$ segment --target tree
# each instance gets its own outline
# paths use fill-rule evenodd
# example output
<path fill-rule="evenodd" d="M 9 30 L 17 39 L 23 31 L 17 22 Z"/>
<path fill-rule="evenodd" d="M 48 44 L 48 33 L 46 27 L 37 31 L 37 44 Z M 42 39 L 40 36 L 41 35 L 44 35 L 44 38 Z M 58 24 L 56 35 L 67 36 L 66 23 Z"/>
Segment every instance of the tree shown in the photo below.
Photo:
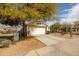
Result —
<path fill-rule="evenodd" d="M 18 22 L 22 22 L 23 24 L 23 30 L 25 27 L 25 22 L 26 20 L 30 20 L 31 22 L 32 23 L 37 21 L 40 20 L 50 19 L 50 17 L 56 13 L 57 13 L 58 9 L 58 5 L 57 4 L 49 3 L 30 3 L 20 4 L 22 3 L 18 4 L 10 4 L 4 3 L 6 4 L 0 4 L 0 14 L 2 21 L 5 20 L 3 21 L 8 21 L 3 23 L 8 23 L 10 25 L 15 24 L 13 25 L 18 24 L 20 23 Z M 25 33 L 24 31 L 23 33 Z"/>
<path fill-rule="evenodd" d="M 61 28 L 61 24 L 57 23 L 56 23 L 50 26 L 51 33 L 52 32 L 59 32 Z"/>

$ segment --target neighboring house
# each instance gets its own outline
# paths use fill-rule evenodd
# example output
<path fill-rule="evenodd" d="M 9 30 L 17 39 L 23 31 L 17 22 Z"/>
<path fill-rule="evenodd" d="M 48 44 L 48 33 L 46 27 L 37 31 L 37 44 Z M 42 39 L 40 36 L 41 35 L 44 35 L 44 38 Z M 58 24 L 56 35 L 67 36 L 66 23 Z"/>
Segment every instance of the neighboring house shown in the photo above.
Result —
<path fill-rule="evenodd" d="M 16 26 L 12 26 L 0 24 L 0 38 L 6 38 L 10 37 L 10 40 L 14 41 L 18 41 L 20 39 L 21 31 L 22 33 L 21 29 L 22 31 L 22 26 L 19 25 L 15 27 Z"/>
<path fill-rule="evenodd" d="M 27 30 L 29 33 L 29 35 L 33 35 L 31 36 L 37 35 L 46 34 L 47 30 L 47 25 L 40 22 L 36 22 L 36 23 L 29 25 L 31 24 L 28 25 Z"/>
<path fill-rule="evenodd" d="M 72 33 L 74 33 L 79 34 L 79 21 L 78 21 L 74 22 L 74 23 L 71 27 Z"/>

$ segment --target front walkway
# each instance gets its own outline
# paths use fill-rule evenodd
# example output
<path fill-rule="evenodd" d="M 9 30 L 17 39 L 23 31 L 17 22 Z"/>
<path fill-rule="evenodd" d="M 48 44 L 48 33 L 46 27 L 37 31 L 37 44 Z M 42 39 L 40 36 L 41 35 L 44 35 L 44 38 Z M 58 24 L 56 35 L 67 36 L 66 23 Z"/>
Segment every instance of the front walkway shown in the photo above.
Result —
<path fill-rule="evenodd" d="M 61 38 L 56 36 L 48 35 L 37 35 L 39 36 L 34 36 L 34 37 L 42 42 L 47 45 L 50 45 L 59 43 L 66 40 L 64 39 L 66 38 Z"/>

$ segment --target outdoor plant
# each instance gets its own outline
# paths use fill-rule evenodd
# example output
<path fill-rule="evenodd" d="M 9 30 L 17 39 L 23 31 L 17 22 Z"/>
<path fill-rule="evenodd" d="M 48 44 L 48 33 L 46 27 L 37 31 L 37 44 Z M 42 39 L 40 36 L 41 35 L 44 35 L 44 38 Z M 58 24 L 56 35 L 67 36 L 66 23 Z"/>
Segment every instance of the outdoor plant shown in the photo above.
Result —
<path fill-rule="evenodd" d="M 52 32 L 59 32 L 60 30 L 61 25 L 58 23 L 56 23 L 50 26 L 51 33 Z"/>
<path fill-rule="evenodd" d="M 7 39 L 3 39 L 1 42 L 2 47 L 9 47 L 10 42 L 11 41 Z"/>
<path fill-rule="evenodd" d="M 41 19 L 42 20 L 50 19 L 53 15 L 54 17 L 54 13 L 55 15 L 58 11 L 58 4 L 49 3 L 51 4 L 47 3 L 36 3 L 38 4 L 32 3 L 18 4 L 14 3 L 16 4 L 12 4 L 6 3 L 4 4 L 0 4 L 0 19 L 2 19 L 0 22 L 3 24 L 7 24 L 12 26 L 15 25 L 15 26 L 19 24 L 20 23 L 21 23 L 23 27 L 23 31 L 21 32 L 23 32 L 23 36 L 27 36 L 27 31 L 26 27 L 27 29 L 27 24 L 24 23 L 28 20 L 32 21 L 31 22 L 31 23 L 36 22 L 36 21 Z"/>

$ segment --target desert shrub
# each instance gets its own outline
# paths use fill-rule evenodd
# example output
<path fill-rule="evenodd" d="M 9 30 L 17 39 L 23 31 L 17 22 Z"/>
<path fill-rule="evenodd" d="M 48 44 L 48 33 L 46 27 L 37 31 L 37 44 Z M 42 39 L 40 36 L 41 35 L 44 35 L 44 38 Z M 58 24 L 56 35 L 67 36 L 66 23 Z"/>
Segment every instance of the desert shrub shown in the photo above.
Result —
<path fill-rule="evenodd" d="M 2 47 L 9 47 L 10 42 L 11 41 L 7 39 L 3 39 L 1 42 Z"/>

